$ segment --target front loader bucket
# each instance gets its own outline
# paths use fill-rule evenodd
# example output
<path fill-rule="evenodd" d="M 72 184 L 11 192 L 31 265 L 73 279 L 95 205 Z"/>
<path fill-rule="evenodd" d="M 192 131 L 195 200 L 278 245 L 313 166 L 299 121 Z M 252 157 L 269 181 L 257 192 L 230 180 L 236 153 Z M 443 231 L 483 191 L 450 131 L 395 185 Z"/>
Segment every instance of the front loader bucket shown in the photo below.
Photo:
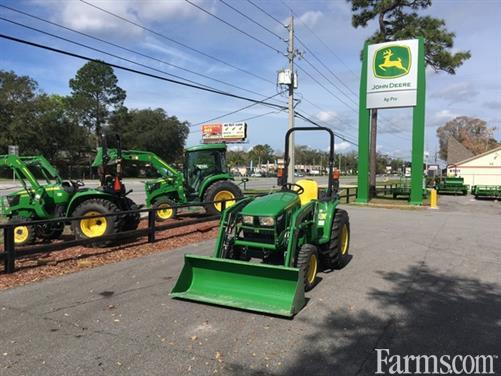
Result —
<path fill-rule="evenodd" d="M 254 311 L 290 317 L 299 312 L 305 304 L 303 276 L 299 269 L 281 266 L 192 255 L 185 255 L 185 265 L 170 295 L 175 298 L 184 299 Z"/>

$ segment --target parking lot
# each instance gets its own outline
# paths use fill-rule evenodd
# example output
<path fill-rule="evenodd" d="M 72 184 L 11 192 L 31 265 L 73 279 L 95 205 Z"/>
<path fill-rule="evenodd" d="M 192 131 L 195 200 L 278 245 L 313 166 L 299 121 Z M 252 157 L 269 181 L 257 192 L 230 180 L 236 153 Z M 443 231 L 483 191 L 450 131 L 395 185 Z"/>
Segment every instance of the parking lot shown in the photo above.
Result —
<path fill-rule="evenodd" d="M 318 285 L 309 293 L 307 306 L 292 320 L 225 308 L 169 299 L 168 295 L 181 269 L 184 253 L 211 254 L 213 240 L 177 250 L 113 264 L 13 289 L 0 293 L 0 321 L 3 329 L 0 338 L 0 367 L 2 375 L 42 374 L 61 375 L 138 375 L 222 374 L 229 375 L 373 375 L 376 370 L 376 348 L 387 348 L 394 354 L 499 354 L 501 346 L 501 234 L 499 230 L 501 207 L 499 202 L 474 200 L 469 197 L 441 197 L 439 210 L 396 210 L 350 206 L 344 207 L 350 212 L 352 232 L 350 263 L 342 270 L 320 275 Z M 496 357 L 495 372 L 501 372 L 501 361 Z"/>

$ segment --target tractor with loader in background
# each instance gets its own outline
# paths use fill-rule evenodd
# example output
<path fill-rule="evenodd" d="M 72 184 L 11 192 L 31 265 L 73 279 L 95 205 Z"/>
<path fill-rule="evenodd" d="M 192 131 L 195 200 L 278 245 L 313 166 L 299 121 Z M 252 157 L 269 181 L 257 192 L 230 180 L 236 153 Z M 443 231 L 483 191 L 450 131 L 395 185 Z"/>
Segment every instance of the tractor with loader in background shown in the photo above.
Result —
<path fill-rule="evenodd" d="M 121 154 L 122 160 L 151 166 L 160 177 L 145 182 L 146 203 L 147 207 L 156 208 L 156 220 L 163 221 L 175 217 L 177 213 L 176 204 L 209 202 L 204 206 L 207 213 L 212 215 L 217 214 L 221 211 L 221 201 L 225 200 L 227 208 L 243 197 L 239 187 L 233 182 L 233 178 L 226 166 L 226 144 L 203 144 L 195 146 L 186 149 L 185 154 L 184 167 L 182 172 L 168 164 L 153 152 L 137 150 L 124 150 Z M 116 149 L 108 148 L 106 153 L 100 148 L 93 163 L 95 167 L 102 166 L 105 156 L 109 165 L 116 162 L 119 156 Z"/>
<path fill-rule="evenodd" d="M 341 269 L 349 262 L 350 227 L 348 214 L 345 210 L 338 208 L 339 200 L 333 177 L 334 151 L 334 133 L 328 128 L 297 127 L 287 131 L 285 139 L 285 163 L 282 190 L 259 197 L 246 197 L 224 211 L 220 223 L 218 235 L 212 257 L 208 257 L 186 254 L 184 267 L 170 295 L 177 298 L 291 317 L 305 306 L 305 292 L 313 288 L 317 280 L 317 273 L 321 270 Z M 291 183 L 287 182 L 287 169 L 289 162 L 289 138 L 293 131 L 326 131 L 330 137 L 330 148 L 328 166 L 329 176 L 327 189 L 320 189 L 315 181 L 306 179 Z"/>
<path fill-rule="evenodd" d="M 9 223 L 21 223 L 14 228 L 14 241 L 16 245 L 25 245 L 33 243 L 37 238 L 48 240 L 60 238 L 65 226 L 65 221 L 30 225 L 32 221 L 56 218 L 75 217 L 92 217 L 72 221 L 71 226 L 74 234 L 77 239 L 93 238 L 116 233 L 120 231 L 132 230 L 137 228 L 140 219 L 138 213 L 134 213 L 104 217 L 95 217 L 100 214 L 111 214 L 115 212 L 137 209 L 137 205 L 128 197 L 121 179 L 119 166 L 114 177 L 103 172 L 100 187 L 96 188 L 84 188 L 82 181 L 62 180 L 55 169 L 43 156 L 29 157 L 20 157 L 13 155 L 2 155 L 0 159 L 0 166 L 8 167 L 13 170 L 15 176 L 21 183 L 22 189 L 2 197 L 0 206 L 1 214 L 8 218 Z M 36 176 L 41 176 L 46 183 L 40 183 Z M 111 243 L 108 241 L 95 244 L 104 245 Z"/>

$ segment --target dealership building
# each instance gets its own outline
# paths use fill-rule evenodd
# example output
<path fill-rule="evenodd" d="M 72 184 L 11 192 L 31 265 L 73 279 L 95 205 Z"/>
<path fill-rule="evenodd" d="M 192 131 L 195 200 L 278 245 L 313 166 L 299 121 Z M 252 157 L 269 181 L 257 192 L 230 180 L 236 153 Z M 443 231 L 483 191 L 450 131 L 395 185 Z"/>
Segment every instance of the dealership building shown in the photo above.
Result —
<path fill-rule="evenodd" d="M 481 154 L 473 156 L 453 163 L 449 163 L 447 167 L 448 176 L 459 176 L 464 178 L 464 183 L 471 186 L 476 185 L 496 185 L 501 186 L 501 146 L 500 146 Z"/>

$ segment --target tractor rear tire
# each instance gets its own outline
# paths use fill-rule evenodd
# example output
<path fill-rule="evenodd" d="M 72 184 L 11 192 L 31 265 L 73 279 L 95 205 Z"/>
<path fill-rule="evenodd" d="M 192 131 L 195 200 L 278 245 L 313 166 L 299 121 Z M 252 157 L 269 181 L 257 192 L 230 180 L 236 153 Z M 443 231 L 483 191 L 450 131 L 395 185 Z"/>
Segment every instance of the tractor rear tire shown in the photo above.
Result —
<path fill-rule="evenodd" d="M 140 214 L 141 213 L 138 212 L 125 215 L 123 219 L 123 224 L 122 231 L 130 231 L 135 230 L 138 228 L 140 221 Z M 131 199 L 127 197 L 125 198 L 126 202 L 126 206 L 125 210 L 138 210 L 139 208 L 137 204 Z"/>
<path fill-rule="evenodd" d="M 348 262 L 350 258 L 349 255 L 350 229 L 349 218 L 348 213 L 342 209 L 336 209 L 329 247 L 329 266 L 335 269 L 342 269 Z"/>
<path fill-rule="evenodd" d="M 305 291 L 311 290 L 315 285 L 316 281 L 317 273 L 319 269 L 319 260 L 317 248 L 313 245 L 309 244 L 304 244 L 300 249 L 297 256 L 296 261 L 296 267 L 303 271 Z"/>
<path fill-rule="evenodd" d="M 116 214 L 115 216 L 103 217 L 99 217 L 90 219 L 72 220 L 72 227 L 75 237 L 79 239 L 100 238 L 98 237 L 119 233 L 122 223 L 121 219 Z M 109 214 L 116 213 L 120 211 L 117 205 L 110 201 L 105 199 L 90 199 L 79 204 L 73 212 L 72 216 L 76 217 L 103 214 Z M 107 246 L 114 242 L 112 239 L 94 243 L 92 245 L 100 247 L 103 246 Z"/>
<path fill-rule="evenodd" d="M 235 202 L 243 197 L 243 195 L 240 189 L 237 185 L 230 181 L 226 180 L 221 180 L 223 181 L 218 181 L 209 186 L 204 195 L 203 200 L 204 202 L 208 202 L 226 200 L 226 208 L 236 203 Z M 216 215 L 220 213 L 222 209 L 222 201 L 217 203 L 211 203 L 206 205 L 205 207 L 207 214 L 212 215 Z"/>
<path fill-rule="evenodd" d="M 156 221 L 161 222 L 171 219 L 176 218 L 177 212 L 176 203 L 166 197 L 159 197 L 153 204 L 153 208 L 158 209 L 155 213 L 155 217 Z"/>
<path fill-rule="evenodd" d="M 22 226 L 18 226 L 14 227 L 14 244 L 17 246 L 22 246 L 32 244 L 35 242 L 36 236 L 35 226 L 31 225 L 24 225 Z M 31 218 L 25 218 L 18 216 L 14 216 L 9 219 L 9 224 L 13 224 L 25 222 L 31 222 Z"/>

